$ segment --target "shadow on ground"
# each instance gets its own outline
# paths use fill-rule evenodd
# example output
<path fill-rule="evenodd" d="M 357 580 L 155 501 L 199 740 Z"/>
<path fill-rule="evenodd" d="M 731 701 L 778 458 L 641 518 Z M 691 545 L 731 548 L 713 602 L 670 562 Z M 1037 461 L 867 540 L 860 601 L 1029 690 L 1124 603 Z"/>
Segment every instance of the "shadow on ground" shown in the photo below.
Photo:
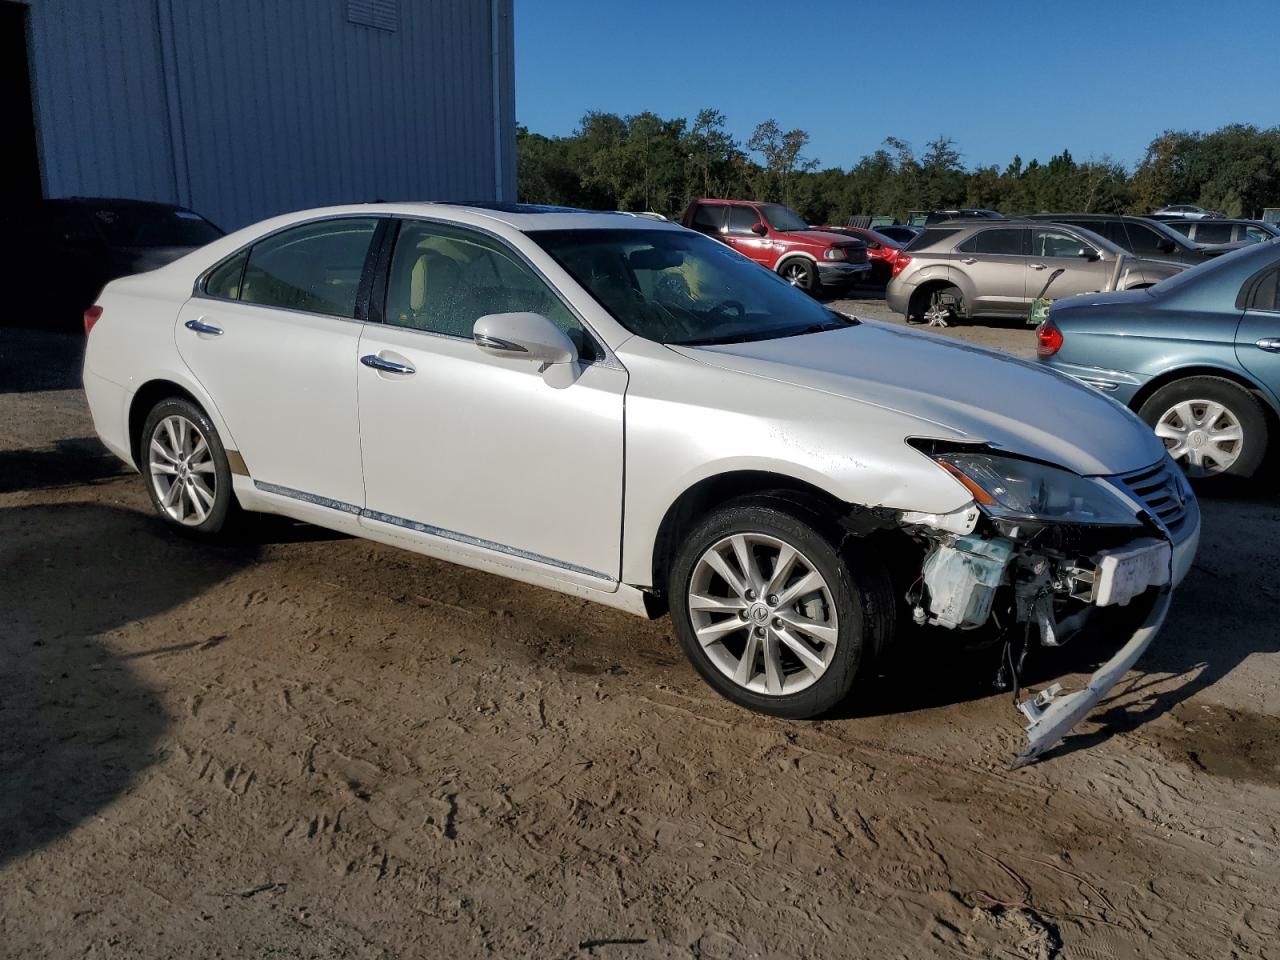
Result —
<path fill-rule="evenodd" d="M 58 440 L 49 448 L 0 451 L 0 494 L 24 490 L 36 490 L 88 483 L 123 475 L 130 472 L 127 466 L 108 451 L 95 437 L 83 437 Z"/>
<path fill-rule="evenodd" d="M 4 773 L 0 801 L 0 864 L 43 846 L 69 832 L 129 789 L 139 774 L 155 761 L 155 743 L 168 723 L 159 697 L 136 677 L 127 657 L 114 652 L 101 640 L 102 634 L 183 604 L 257 558 L 257 546 L 215 547 L 175 537 L 156 520 L 135 512 L 102 505 L 75 503 L 0 509 L 0 610 L 4 613 L 0 639 L 0 766 Z M 198 644 L 210 638 L 182 638 Z"/>

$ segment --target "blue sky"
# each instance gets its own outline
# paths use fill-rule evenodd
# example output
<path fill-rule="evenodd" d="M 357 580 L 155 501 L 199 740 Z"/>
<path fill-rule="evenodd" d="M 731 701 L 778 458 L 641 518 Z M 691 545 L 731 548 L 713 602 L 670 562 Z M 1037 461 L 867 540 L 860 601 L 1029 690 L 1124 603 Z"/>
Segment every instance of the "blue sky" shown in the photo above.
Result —
<path fill-rule="evenodd" d="M 757 122 L 773 117 L 786 129 L 800 127 L 813 137 L 808 152 L 825 166 L 849 166 L 892 134 L 917 147 L 941 133 L 956 140 L 967 166 L 1007 163 L 1015 153 L 1044 160 L 1065 147 L 1079 160 L 1107 156 L 1130 165 L 1140 160 L 1149 141 L 1166 129 L 1212 129 L 1230 122 L 1280 126 L 1280 66 L 1274 56 L 1280 32 L 1280 0 L 1075 0 L 1071 2 L 984 0 L 892 0 L 888 2 L 674 0 L 515 0 L 517 119 L 532 130 L 550 135 L 570 133 L 587 109 L 629 114 L 649 109 L 663 116 L 691 117 L 705 105 L 724 112 L 730 131 L 744 141 Z"/>

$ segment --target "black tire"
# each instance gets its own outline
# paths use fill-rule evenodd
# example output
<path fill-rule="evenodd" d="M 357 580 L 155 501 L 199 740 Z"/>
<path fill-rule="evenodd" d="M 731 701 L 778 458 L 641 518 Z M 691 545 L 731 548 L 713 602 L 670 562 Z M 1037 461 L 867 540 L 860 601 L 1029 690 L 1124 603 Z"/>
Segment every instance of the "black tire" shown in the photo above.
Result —
<path fill-rule="evenodd" d="M 802 257 L 792 257 L 779 265 L 778 274 L 798 288 L 813 296 L 818 296 L 820 284 L 817 270 L 813 263 Z"/>
<path fill-rule="evenodd" d="M 242 512 L 233 492 L 231 471 L 224 447 L 216 430 L 204 411 L 187 399 L 173 397 L 158 402 L 147 415 L 140 434 L 138 462 L 151 502 L 159 517 L 169 526 L 186 535 L 202 539 L 217 539 L 230 532 L 241 518 Z M 164 501 L 176 482 L 154 472 L 153 459 L 168 465 L 169 460 L 153 452 L 153 439 L 165 446 L 173 447 L 164 425 L 172 418 L 182 418 L 194 427 L 206 444 L 212 468 L 210 472 L 183 471 L 191 480 L 191 489 L 177 491 L 176 501 L 184 511 L 190 510 L 190 523 L 175 517 Z M 208 490 L 207 477 L 212 477 L 212 502 L 208 504 L 194 485 L 199 480 L 203 490 Z M 207 514 L 200 519 L 192 504 L 197 498 Z M 193 455 L 189 461 L 194 464 L 197 458 Z M 198 444 L 194 442 L 189 446 L 198 449 Z"/>
<path fill-rule="evenodd" d="M 668 594 L 674 629 L 690 661 L 712 688 L 732 702 L 758 712 L 799 720 L 821 715 L 845 699 L 861 666 L 872 661 L 888 644 L 896 620 L 890 581 L 881 563 L 856 549 L 842 553 L 833 545 L 841 539 L 817 513 L 796 502 L 764 496 L 733 500 L 702 519 L 684 538 L 675 555 L 668 582 Z M 698 639 L 688 596 L 704 554 L 735 534 L 752 534 L 781 541 L 799 552 L 803 569 L 810 566 L 824 579 L 836 616 L 834 648 L 822 675 L 794 693 L 772 693 L 750 689 L 729 676 L 712 656 L 731 659 L 736 655 L 740 663 L 757 621 L 747 620 L 742 627 L 705 646 Z M 808 679 L 797 655 L 781 644 L 783 662 L 789 659 L 794 672 L 786 674 L 787 685 L 798 676 L 803 683 Z M 752 656 L 754 682 L 765 683 L 764 651 Z M 800 600 L 787 613 L 812 616 L 809 606 L 799 612 Z M 724 614 L 723 624 L 739 618 L 738 614 Z M 770 642 L 780 644 L 771 633 Z"/>
<path fill-rule="evenodd" d="M 1255 474 L 1263 462 L 1267 452 L 1269 428 L 1263 407 L 1255 396 L 1234 382 L 1220 377 L 1198 376 L 1175 381 L 1160 388 L 1140 406 L 1139 415 L 1159 434 L 1160 421 L 1173 414 L 1177 404 L 1192 403 L 1192 414 L 1207 414 L 1207 408 L 1201 408 L 1197 401 L 1221 404 L 1225 412 L 1240 428 L 1243 437 L 1231 450 L 1235 455 L 1234 461 L 1225 467 L 1203 462 L 1212 458 L 1212 448 L 1206 453 L 1200 453 L 1202 467 L 1197 469 L 1192 455 L 1174 456 L 1190 477 L 1202 482 L 1217 482 L 1227 478 L 1248 478 Z M 1172 454 L 1177 442 L 1167 437 L 1161 437 Z M 1206 426 L 1226 426 L 1230 421 L 1220 416 L 1215 422 Z M 1201 439 L 1212 441 L 1210 436 Z"/>

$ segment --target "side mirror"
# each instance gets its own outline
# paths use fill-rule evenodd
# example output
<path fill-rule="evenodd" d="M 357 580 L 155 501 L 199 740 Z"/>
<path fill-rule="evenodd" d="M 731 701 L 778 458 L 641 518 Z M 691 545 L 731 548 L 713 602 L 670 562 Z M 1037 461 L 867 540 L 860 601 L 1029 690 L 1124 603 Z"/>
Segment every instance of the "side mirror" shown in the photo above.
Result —
<path fill-rule="evenodd" d="M 751 232 L 759 236 L 765 236 L 768 231 L 763 223 L 758 222 L 751 227 Z"/>
<path fill-rule="evenodd" d="M 567 334 L 542 315 L 529 312 L 518 312 L 486 315 L 478 319 L 473 326 L 473 339 L 482 351 L 489 355 L 506 359 L 525 360 L 543 365 L 576 364 L 579 358 L 577 348 Z"/>
<path fill-rule="evenodd" d="M 1099 253 L 1094 249 L 1086 247 L 1082 247 L 1078 252 L 1077 256 L 1084 259 L 1089 262 L 1097 262 L 1100 258 Z"/>
<path fill-rule="evenodd" d="M 1172 253 L 1176 248 L 1176 244 L 1171 240 L 1167 238 L 1161 238 L 1156 245 L 1157 250 L 1164 253 Z"/>

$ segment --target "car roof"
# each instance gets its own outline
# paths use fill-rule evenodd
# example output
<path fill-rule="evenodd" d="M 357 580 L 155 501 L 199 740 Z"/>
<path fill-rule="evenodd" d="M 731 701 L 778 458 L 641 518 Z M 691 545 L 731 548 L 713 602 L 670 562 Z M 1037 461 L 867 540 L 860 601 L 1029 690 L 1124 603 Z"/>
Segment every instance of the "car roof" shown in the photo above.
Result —
<path fill-rule="evenodd" d="M 285 214 L 252 226 L 253 230 L 269 225 L 274 230 L 294 222 L 319 219 L 329 216 L 374 215 L 394 215 L 442 219 L 475 226 L 500 223 L 522 232 L 581 229 L 685 230 L 678 223 L 666 222 L 615 211 L 592 211 L 558 206 L 481 201 L 379 201 L 371 203 L 314 208 Z"/>

